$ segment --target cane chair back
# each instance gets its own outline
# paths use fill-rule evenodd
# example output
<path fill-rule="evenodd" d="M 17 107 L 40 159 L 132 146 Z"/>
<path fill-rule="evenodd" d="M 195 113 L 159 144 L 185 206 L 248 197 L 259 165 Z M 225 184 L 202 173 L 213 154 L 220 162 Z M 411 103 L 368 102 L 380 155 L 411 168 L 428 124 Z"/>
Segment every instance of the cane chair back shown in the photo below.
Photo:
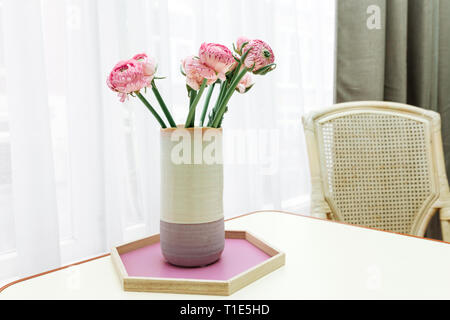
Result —
<path fill-rule="evenodd" d="M 440 115 L 435 112 L 397 103 L 369 101 L 338 104 L 329 109 L 307 115 L 303 120 L 309 155 L 312 186 L 311 208 L 314 216 L 395 232 L 423 236 L 430 219 L 435 212 L 449 202 L 448 184 L 445 171 L 440 130 Z"/>

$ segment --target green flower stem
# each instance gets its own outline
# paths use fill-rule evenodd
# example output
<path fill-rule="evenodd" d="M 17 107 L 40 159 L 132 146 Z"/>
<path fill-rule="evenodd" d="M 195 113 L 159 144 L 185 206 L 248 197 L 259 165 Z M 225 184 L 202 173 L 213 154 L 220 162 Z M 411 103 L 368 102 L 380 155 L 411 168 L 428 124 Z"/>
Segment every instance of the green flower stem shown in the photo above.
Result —
<path fill-rule="evenodd" d="M 189 109 L 190 111 L 190 107 L 193 105 L 193 101 L 194 102 L 197 95 L 197 91 L 196 91 L 192 89 L 189 92 Z M 193 112 L 193 114 L 192 118 L 195 119 L 196 111 L 195 109 Z"/>
<path fill-rule="evenodd" d="M 215 81 L 210 87 L 207 93 L 206 99 L 204 104 L 203 109 L 200 120 L 199 126 L 202 127 L 203 127 L 204 122 L 211 97 L 216 83 Z"/>
<path fill-rule="evenodd" d="M 233 73 L 233 75 L 231 79 L 231 83 L 235 80 L 238 75 L 240 71 L 241 65 L 242 67 L 242 61 L 244 61 L 240 59 L 238 64 Z M 245 55 L 246 57 L 247 53 L 247 51 Z"/>
<path fill-rule="evenodd" d="M 207 79 L 203 79 L 203 81 L 198 92 L 195 97 L 190 106 L 189 113 L 185 124 L 185 128 L 193 127 L 194 126 L 195 110 L 198 103 L 206 86 Z"/>
<path fill-rule="evenodd" d="M 169 123 L 171 127 L 177 127 L 165 103 L 158 90 L 154 81 L 152 81 L 152 90 L 157 100 Z"/>
<path fill-rule="evenodd" d="M 219 108 L 220 104 L 221 101 L 226 91 L 227 85 L 226 81 L 225 81 L 221 83 L 218 99 L 217 97 L 216 103 L 210 114 L 210 117 L 207 126 L 210 127 L 212 126 L 212 123 Z"/>
<path fill-rule="evenodd" d="M 240 71 L 240 69 L 246 58 L 250 51 L 250 49 L 253 47 L 250 47 L 241 57 L 239 60 L 238 64 L 235 69 L 232 77 L 231 82 L 233 82 L 236 78 L 238 75 Z"/>
<path fill-rule="evenodd" d="M 144 104 L 154 116 L 156 119 L 160 124 L 162 128 L 167 128 L 167 127 L 162 119 L 156 111 L 151 105 L 139 91 L 134 92 L 137 96 Z"/>
<path fill-rule="evenodd" d="M 224 97 L 220 103 L 220 105 L 217 113 L 212 124 L 213 129 L 214 128 L 218 128 L 218 127 L 222 120 L 221 120 L 226 110 L 226 106 L 228 103 L 235 89 L 239 83 L 239 82 L 243 77 L 249 69 L 248 69 L 244 67 L 243 69 L 233 81 L 230 85 L 230 86 Z"/>
<path fill-rule="evenodd" d="M 222 119 L 221 117 L 220 121 L 218 125 L 218 128 L 220 128 L 222 124 L 224 118 L 222 115 Z"/>
<path fill-rule="evenodd" d="M 192 89 L 192 90 L 189 91 L 189 99 L 190 97 L 189 105 L 189 109 L 190 107 L 194 101 L 197 94 L 197 91 L 196 91 Z"/>

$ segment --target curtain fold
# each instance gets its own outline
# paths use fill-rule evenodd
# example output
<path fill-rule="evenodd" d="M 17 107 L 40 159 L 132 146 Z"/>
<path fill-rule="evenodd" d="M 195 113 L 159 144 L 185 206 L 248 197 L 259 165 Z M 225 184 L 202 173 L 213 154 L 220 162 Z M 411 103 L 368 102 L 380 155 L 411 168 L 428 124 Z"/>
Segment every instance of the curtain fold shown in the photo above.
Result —
<path fill-rule="evenodd" d="M 445 0 L 337 0 L 337 22 L 335 93 L 335 102 L 363 100 L 383 100 L 405 103 L 440 112 L 442 121 L 442 132 L 447 172 L 450 172 L 450 27 L 449 18 L 450 15 L 450 2 Z M 441 238 L 438 216 L 436 215 L 431 222 L 426 236 L 436 238 Z"/>
<path fill-rule="evenodd" d="M 387 1 L 386 6 L 386 21 L 385 50 L 384 54 L 386 58 L 386 62 L 384 68 L 385 72 L 384 83 L 384 90 L 383 95 L 380 100 L 385 100 L 407 103 L 407 74 L 408 34 L 407 30 L 408 26 L 408 20 L 407 16 L 408 10 L 407 1 Z"/>
<path fill-rule="evenodd" d="M 126 161 L 125 154 L 126 146 L 125 137 L 120 129 L 123 127 L 123 113 L 121 108 L 110 108 L 117 103 L 116 97 L 105 90 L 100 90 L 102 122 L 101 125 L 102 131 L 100 133 L 103 139 L 103 181 L 104 185 L 103 196 L 105 214 L 103 218 L 104 225 L 101 231 L 104 235 L 106 247 L 112 247 L 115 243 L 120 243 L 124 241 L 124 232 L 125 218 L 122 212 L 126 212 L 126 203 L 124 197 L 122 196 L 125 192 Z M 102 40 L 99 49 L 99 70 L 100 74 L 106 74 L 110 71 L 111 65 L 110 59 L 118 61 L 121 59 L 120 46 L 119 40 L 123 39 L 123 35 L 119 32 L 124 26 L 120 18 L 120 10 L 116 0 L 98 0 L 97 5 L 98 19 L 98 38 Z M 110 34 L 119 34 L 119 37 L 111 37 Z M 102 84 L 102 79 L 100 78 L 100 84 Z"/>
<path fill-rule="evenodd" d="M 48 103 L 42 28 L 39 2 L 21 0 L 4 2 L 3 13 L 4 49 L 7 78 L 6 85 L 8 96 L 9 120 L 11 140 L 16 141 L 11 146 L 11 176 L 13 195 L 13 202 L 15 233 L 15 242 L 18 259 L 16 265 L 18 275 L 23 275 L 40 272 L 57 267 L 60 263 L 58 221 L 52 143 L 50 128 L 50 115 Z"/>
<path fill-rule="evenodd" d="M 383 28 L 377 29 L 367 27 L 367 20 L 368 16 L 367 12 L 369 8 L 376 8 L 385 13 L 386 7 L 386 0 L 347 0 L 339 1 L 337 2 L 336 41 L 336 79 L 335 90 L 336 102 L 356 100 L 383 100 L 384 92 L 386 37 L 385 24 L 386 15 L 381 13 L 379 22 Z"/>
<path fill-rule="evenodd" d="M 99 239 L 95 236 L 101 231 L 101 222 L 104 210 L 103 193 L 103 171 L 102 136 L 98 134 L 102 124 L 102 114 L 99 106 L 101 101 L 98 93 L 102 88 L 104 79 L 99 72 L 99 60 L 98 51 L 99 41 L 97 21 L 97 8 L 95 2 L 86 0 L 75 3 L 76 6 L 69 7 L 67 14 L 72 15 L 73 23 L 66 25 L 66 49 L 65 53 L 66 65 L 66 82 L 65 91 L 68 125 L 68 170 L 70 209 L 71 214 L 78 219 L 72 219 L 72 238 L 77 239 L 77 245 L 71 251 L 71 257 L 75 258 L 82 255 L 92 255 L 103 250 L 105 245 L 103 239 Z"/>

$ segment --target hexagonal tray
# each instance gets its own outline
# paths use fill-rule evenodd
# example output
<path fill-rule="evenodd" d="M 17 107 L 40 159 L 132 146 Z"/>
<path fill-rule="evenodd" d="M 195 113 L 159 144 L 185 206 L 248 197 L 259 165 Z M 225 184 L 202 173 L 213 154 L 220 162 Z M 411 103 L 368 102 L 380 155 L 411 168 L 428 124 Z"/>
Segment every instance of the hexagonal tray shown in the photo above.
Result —
<path fill-rule="evenodd" d="M 176 267 L 166 262 L 160 251 L 159 234 L 119 246 L 112 249 L 111 256 L 125 291 L 140 291 L 174 293 L 220 295 L 229 295 L 269 273 L 277 269 L 285 264 L 285 254 L 274 248 L 246 231 L 225 231 L 225 248 L 221 258 L 218 262 L 205 267 L 191 268 Z"/>

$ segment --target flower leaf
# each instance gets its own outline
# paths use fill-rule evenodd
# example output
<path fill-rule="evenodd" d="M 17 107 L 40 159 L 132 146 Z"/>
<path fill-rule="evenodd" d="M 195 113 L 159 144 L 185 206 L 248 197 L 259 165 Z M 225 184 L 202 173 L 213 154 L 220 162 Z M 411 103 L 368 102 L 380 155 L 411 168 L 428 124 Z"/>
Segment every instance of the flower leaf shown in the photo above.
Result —
<path fill-rule="evenodd" d="M 196 91 L 188 85 L 186 83 L 187 94 L 188 92 L 188 97 L 192 96 L 191 95 L 191 91 Z"/>
<path fill-rule="evenodd" d="M 241 57 L 240 60 L 242 62 L 244 62 L 247 56 L 252 48 L 251 46 Z M 245 42 L 243 45 L 243 47 L 245 43 L 246 44 Z"/>
<path fill-rule="evenodd" d="M 241 47 L 241 52 L 245 46 L 250 42 L 248 41 L 246 42 L 244 42 Z M 250 50 L 250 49 L 249 48 L 249 50 Z"/>
<path fill-rule="evenodd" d="M 249 91 L 254 85 L 254 83 L 250 85 L 251 86 L 246 87 L 244 92 L 242 93 L 245 93 Z M 240 93 L 239 89 L 236 87 L 235 90 Z"/>
<path fill-rule="evenodd" d="M 252 84 L 246 88 L 244 93 L 248 92 L 254 85 L 254 83 Z"/>
<path fill-rule="evenodd" d="M 274 63 L 267 65 L 264 67 L 260 69 L 253 72 L 254 74 L 263 75 L 267 74 L 268 72 L 272 71 L 276 68 L 276 64 Z"/>

